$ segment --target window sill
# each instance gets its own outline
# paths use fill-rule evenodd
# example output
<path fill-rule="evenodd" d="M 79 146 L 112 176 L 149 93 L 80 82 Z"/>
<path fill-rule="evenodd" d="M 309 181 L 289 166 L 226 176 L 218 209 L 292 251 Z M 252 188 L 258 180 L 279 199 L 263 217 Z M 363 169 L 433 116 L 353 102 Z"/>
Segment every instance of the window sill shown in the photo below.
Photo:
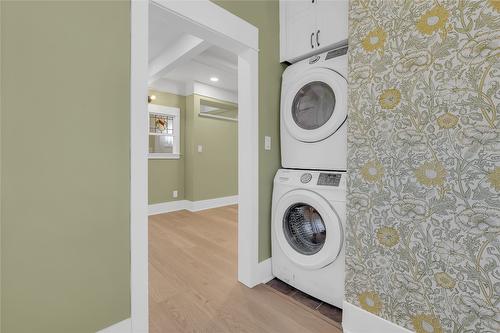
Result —
<path fill-rule="evenodd" d="M 149 159 L 180 159 L 180 154 L 168 153 L 149 153 L 148 158 Z"/>

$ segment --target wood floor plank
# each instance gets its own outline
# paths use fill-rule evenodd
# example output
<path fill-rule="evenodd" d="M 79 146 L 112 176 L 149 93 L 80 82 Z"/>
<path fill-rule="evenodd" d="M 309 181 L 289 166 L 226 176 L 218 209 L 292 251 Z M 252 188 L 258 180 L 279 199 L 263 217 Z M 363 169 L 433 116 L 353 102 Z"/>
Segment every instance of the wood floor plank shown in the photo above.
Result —
<path fill-rule="evenodd" d="M 220 332 L 277 333 L 342 332 L 337 327 L 326 321 L 320 319 L 310 312 L 263 286 L 248 288 L 237 281 L 237 205 L 195 212 L 181 211 L 152 216 L 149 220 L 150 332 L 155 333 L 186 332 L 201 332 L 205 333 Z"/>

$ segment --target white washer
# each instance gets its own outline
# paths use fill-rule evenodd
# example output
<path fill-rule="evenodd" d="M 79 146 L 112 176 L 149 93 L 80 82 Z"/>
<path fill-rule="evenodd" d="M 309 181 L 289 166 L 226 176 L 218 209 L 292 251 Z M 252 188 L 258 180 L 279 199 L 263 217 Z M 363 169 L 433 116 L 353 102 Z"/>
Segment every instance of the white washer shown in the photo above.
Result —
<path fill-rule="evenodd" d="M 346 207 L 346 174 L 342 172 L 328 172 L 301 170 L 293 170 L 279 169 L 275 177 L 274 184 L 272 211 L 272 268 L 274 276 L 302 291 L 325 302 L 341 308 L 344 297 L 345 263 L 344 238 Z"/>
<path fill-rule="evenodd" d="M 281 135 L 281 159 L 283 168 L 313 169 L 346 171 L 347 153 L 347 126 L 346 122 L 347 114 L 347 46 L 303 60 L 290 66 L 283 72 L 281 95 L 281 119 L 280 123 Z"/>

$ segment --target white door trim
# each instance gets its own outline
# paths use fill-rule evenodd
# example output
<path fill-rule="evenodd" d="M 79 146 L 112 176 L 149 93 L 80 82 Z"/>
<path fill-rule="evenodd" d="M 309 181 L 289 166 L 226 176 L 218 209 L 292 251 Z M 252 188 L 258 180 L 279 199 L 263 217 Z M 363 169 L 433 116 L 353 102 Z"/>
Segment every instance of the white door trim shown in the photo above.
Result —
<path fill-rule="evenodd" d="M 130 220 L 131 262 L 131 333 L 147 333 L 149 329 L 148 286 L 148 174 L 148 134 L 148 111 L 147 104 L 148 88 L 147 84 L 148 78 L 148 1 L 143 0 L 139 1 L 131 1 L 131 34 L 130 113 L 130 164 L 131 179 L 130 192 Z"/>
<path fill-rule="evenodd" d="M 151 0 L 156 4 L 195 24 L 205 30 L 204 34 L 215 34 L 218 36 L 211 36 L 212 41 L 219 37 L 239 42 L 242 47 L 258 50 L 258 30 L 257 28 L 221 7 L 208 0 L 198 0 L 194 1 L 164 0 Z M 206 39 L 204 35 L 199 37 Z"/>
<path fill-rule="evenodd" d="M 245 21 L 207 0 L 200 0 L 195 2 L 185 1 L 153 0 L 154 5 L 160 6 L 169 13 L 181 18 L 193 29 L 193 33 L 213 44 L 224 48 L 238 54 L 238 100 L 239 110 L 238 137 L 238 181 L 239 195 L 238 234 L 238 280 L 250 288 L 262 282 L 262 276 L 271 276 L 270 265 L 259 265 L 258 258 L 258 99 L 258 29 Z M 131 153 L 131 197 L 131 321 L 132 333 L 145 333 L 149 332 L 148 299 L 148 205 L 147 188 L 148 124 L 147 101 L 148 61 L 148 22 L 149 0 L 132 0 L 131 5 L 131 95 L 130 99 L 131 135 L 130 141 Z"/>

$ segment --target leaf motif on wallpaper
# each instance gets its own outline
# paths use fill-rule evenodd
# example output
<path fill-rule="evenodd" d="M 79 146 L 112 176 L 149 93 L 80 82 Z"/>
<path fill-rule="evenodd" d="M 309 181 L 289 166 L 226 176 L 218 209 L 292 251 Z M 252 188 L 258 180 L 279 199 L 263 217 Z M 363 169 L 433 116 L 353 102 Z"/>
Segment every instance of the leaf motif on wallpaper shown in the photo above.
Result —
<path fill-rule="evenodd" d="M 429 1 L 359 1 L 351 1 L 350 19 L 348 157 L 348 219 L 346 257 L 346 297 L 349 302 L 371 310 L 379 316 L 418 332 L 491 333 L 500 331 L 500 167 L 500 132 L 498 120 L 500 93 L 500 1 Z"/>
<path fill-rule="evenodd" d="M 422 51 L 414 51 L 407 54 L 401 57 L 397 62 L 394 68 L 397 74 L 414 74 L 420 71 L 427 70 L 432 63 L 432 53 L 426 50 Z"/>
<path fill-rule="evenodd" d="M 483 63 L 486 61 L 495 61 L 495 59 L 500 53 L 500 31 L 489 31 L 476 34 L 473 39 L 467 41 L 464 45 L 459 52 L 459 60 L 470 65 L 481 63 Z"/>

